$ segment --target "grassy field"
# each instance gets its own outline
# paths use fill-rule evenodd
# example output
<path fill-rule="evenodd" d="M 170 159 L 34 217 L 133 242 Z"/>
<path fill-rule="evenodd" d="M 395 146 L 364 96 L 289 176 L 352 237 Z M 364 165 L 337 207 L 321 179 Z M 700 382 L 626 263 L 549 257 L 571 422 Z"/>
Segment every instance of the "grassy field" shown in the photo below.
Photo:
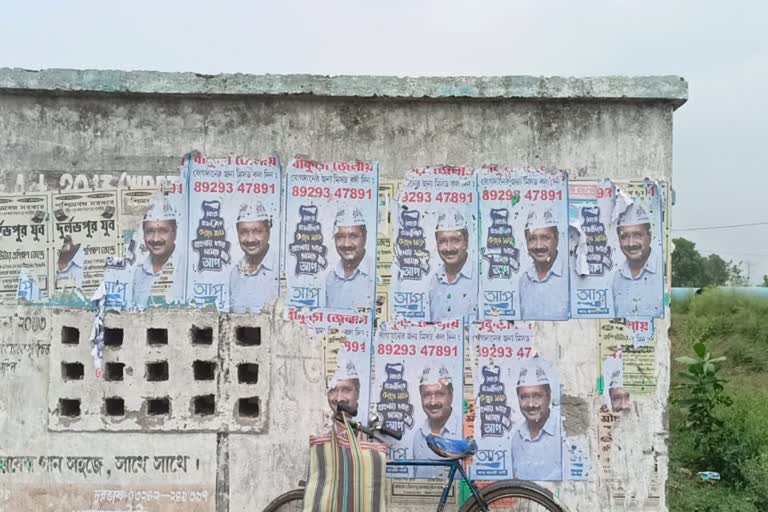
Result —
<path fill-rule="evenodd" d="M 712 436 L 716 441 L 713 448 L 703 453 L 695 447 L 696 436 L 686 424 L 686 413 L 673 401 L 684 396 L 686 391 L 675 387 L 681 383 L 678 374 L 686 368 L 680 363 L 673 363 L 670 414 L 670 462 L 668 487 L 670 511 L 676 512 L 768 512 L 768 300 L 735 296 L 726 292 L 708 291 L 690 300 L 672 302 L 672 357 L 693 356 L 692 344 L 703 338 L 714 356 L 726 356 L 727 360 L 722 364 L 724 376 L 728 379 L 725 390 L 733 405 L 718 407 L 715 415 L 724 422 Z M 723 479 L 719 483 L 711 484 L 699 481 L 695 475 L 700 471 L 718 471 Z"/>

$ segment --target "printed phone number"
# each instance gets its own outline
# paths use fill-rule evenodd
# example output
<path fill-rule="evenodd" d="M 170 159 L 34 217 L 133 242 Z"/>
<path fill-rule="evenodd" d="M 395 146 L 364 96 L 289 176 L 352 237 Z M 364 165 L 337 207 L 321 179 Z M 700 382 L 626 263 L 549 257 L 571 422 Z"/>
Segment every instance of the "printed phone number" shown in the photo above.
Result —
<path fill-rule="evenodd" d="M 521 194 L 519 190 L 501 189 L 499 190 L 492 189 L 488 190 L 482 190 L 481 199 L 492 201 L 520 200 Z M 532 201 L 546 201 L 563 200 L 563 190 L 536 190 L 529 190 L 522 196 L 525 200 Z"/>
<path fill-rule="evenodd" d="M 198 181 L 193 184 L 193 192 L 212 193 L 233 193 L 236 191 L 245 194 L 261 194 L 276 193 L 276 188 L 275 184 L 265 183 L 239 183 L 235 188 L 235 184 L 231 182 L 218 182 Z"/>
<path fill-rule="evenodd" d="M 324 199 L 372 199 L 373 193 L 371 189 L 361 188 L 340 188 L 332 189 L 328 187 L 296 186 L 291 187 L 291 197 L 313 198 Z"/>
<path fill-rule="evenodd" d="M 423 356 L 436 357 L 453 357 L 458 356 L 458 347 L 447 345 L 424 345 L 419 349 L 413 344 L 379 344 L 377 347 L 377 355 L 384 355 L 407 356 L 414 356 L 418 353 Z"/>
<path fill-rule="evenodd" d="M 513 358 L 522 359 L 529 358 L 536 355 L 536 352 L 532 351 L 532 347 L 522 347 L 516 350 L 514 347 L 484 347 L 477 347 L 477 352 L 480 357 L 489 358 Z"/>
<path fill-rule="evenodd" d="M 471 192 L 440 192 L 434 195 L 430 192 L 403 192 L 401 202 L 406 203 L 428 203 L 433 202 L 433 196 L 435 202 L 442 203 L 473 203 L 474 194 Z"/>
<path fill-rule="evenodd" d="M 343 344 L 344 351 L 349 352 L 365 352 L 366 348 L 366 343 L 345 341 Z"/>

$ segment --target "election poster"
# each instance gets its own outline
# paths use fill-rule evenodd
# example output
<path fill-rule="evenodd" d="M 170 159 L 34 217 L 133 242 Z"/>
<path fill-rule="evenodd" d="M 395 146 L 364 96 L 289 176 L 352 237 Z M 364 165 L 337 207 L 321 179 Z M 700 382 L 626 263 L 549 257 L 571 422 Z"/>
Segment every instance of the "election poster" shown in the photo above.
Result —
<path fill-rule="evenodd" d="M 123 226 L 123 242 L 120 257 L 107 257 L 104 279 L 105 306 L 110 309 L 144 309 L 150 307 L 183 306 L 186 302 L 185 290 L 187 257 L 186 253 L 187 223 L 186 179 L 187 161 L 185 157 L 179 181 L 169 181 L 161 190 L 151 189 L 119 189 L 119 217 Z"/>
<path fill-rule="evenodd" d="M 212 159 L 196 153 L 189 163 L 189 204 L 187 282 L 188 301 L 196 306 L 214 305 L 221 312 L 258 313 L 264 305 L 274 303 L 279 293 L 281 224 L 280 219 L 281 177 L 279 162 L 276 156 L 258 160 L 237 156 Z"/>
<path fill-rule="evenodd" d="M 21 195 L 0 195 L 0 301 L 11 303 L 18 298 L 30 301 L 38 301 L 50 293 L 50 272 L 53 256 L 50 247 L 52 236 L 48 219 L 50 208 L 50 196 L 46 194 L 30 194 Z"/>
<path fill-rule="evenodd" d="M 478 274 L 477 261 L 477 199 L 475 171 L 472 167 L 421 167 L 409 171 L 399 189 L 393 213 L 394 251 L 390 289 L 391 318 L 437 322 L 460 318 L 475 319 L 477 315 Z"/>
<path fill-rule="evenodd" d="M 568 177 L 564 171 L 551 172 L 542 169 L 485 167 L 478 171 L 480 272 L 479 314 L 481 319 L 524 320 L 567 320 L 569 316 L 568 199 Z"/>
<path fill-rule="evenodd" d="M 378 227 L 376 284 L 375 311 L 376 322 L 389 321 L 390 306 L 389 302 L 392 264 L 394 253 L 394 240 L 392 215 L 397 192 L 399 185 L 399 181 L 393 180 L 380 180 L 379 184 Z"/>
<path fill-rule="evenodd" d="M 337 309 L 351 311 L 374 308 L 375 292 L 377 243 L 378 165 L 370 162 L 343 162 L 323 163 L 299 159 L 290 161 L 286 171 L 286 213 L 284 259 L 284 268 L 287 279 L 287 291 L 286 302 L 289 306 L 298 307 Z"/>
<path fill-rule="evenodd" d="M 449 321 L 436 323 L 411 323 L 407 321 L 385 322 L 380 325 L 375 338 L 374 381 L 372 387 L 373 411 L 380 414 L 387 428 L 403 434 L 402 440 L 390 443 L 388 460 L 431 459 L 439 458 L 427 445 L 426 436 L 431 433 L 452 439 L 461 439 L 463 435 L 463 402 L 462 397 L 464 352 L 463 347 L 464 324 L 460 318 Z M 392 466 L 387 468 L 388 477 L 437 478 L 443 467 L 424 467 Z"/>
<path fill-rule="evenodd" d="M 600 183 L 588 182 L 573 182 L 569 188 L 569 201 L 570 247 L 573 254 L 571 265 L 571 317 L 576 318 L 645 318 L 662 317 L 664 313 L 664 272 L 662 190 L 659 183 L 646 180 L 639 184 L 618 184 L 606 180 Z"/>
<path fill-rule="evenodd" d="M 609 406 L 614 413 L 631 409 L 633 396 L 654 394 L 656 389 L 656 365 L 655 338 L 653 334 L 653 321 L 650 319 L 620 320 L 600 320 L 598 333 L 599 339 L 599 348 L 598 359 L 600 363 L 604 403 Z M 643 341 L 637 344 L 638 337 Z"/>
<path fill-rule="evenodd" d="M 373 317 L 371 313 L 363 314 L 340 310 L 317 309 L 313 310 L 288 307 L 288 320 L 294 321 L 313 329 L 315 333 L 322 336 L 323 364 L 325 386 L 328 405 L 327 414 L 329 418 L 335 412 L 337 404 L 343 403 L 357 410 L 357 414 L 353 419 L 359 423 L 367 424 L 370 400 L 372 342 L 373 338 Z"/>
<path fill-rule="evenodd" d="M 122 242 L 120 228 L 118 205 L 118 193 L 115 189 L 94 192 L 73 192 L 52 194 L 52 213 L 51 220 L 55 259 L 53 264 L 54 292 L 59 302 L 65 301 L 71 304 L 88 302 L 103 279 L 106 257 L 117 257 Z"/>
<path fill-rule="evenodd" d="M 471 477 L 480 480 L 517 479 L 521 480 L 562 481 L 563 457 L 563 439 L 561 418 L 559 374 L 551 363 L 540 358 L 534 347 L 533 323 L 488 320 L 470 325 L 470 335 L 475 353 L 474 384 L 475 401 L 473 431 L 479 449 L 470 468 Z"/>

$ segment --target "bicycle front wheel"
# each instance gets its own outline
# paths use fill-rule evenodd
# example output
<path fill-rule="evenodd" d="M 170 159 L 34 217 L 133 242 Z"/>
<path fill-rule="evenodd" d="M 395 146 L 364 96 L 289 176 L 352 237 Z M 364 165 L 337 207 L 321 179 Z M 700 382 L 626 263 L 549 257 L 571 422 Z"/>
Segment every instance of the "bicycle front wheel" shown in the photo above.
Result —
<path fill-rule="evenodd" d="M 480 495 L 488 506 L 488 511 L 509 512 L 567 512 L 554 501 L 551 492 L 533 483 L 519 481 L 499 481 L 480 490 Z M 462 506 L 460 512 L 481 512 L 485 510 L 473 496 Z"/>
<path fill-rule="evenodd" d="M 304 489 L 295 489 L 285 493 L 274 500 L 265 508 L 263 512 L 301 512 L 303 509 L 303 505 Z"/>

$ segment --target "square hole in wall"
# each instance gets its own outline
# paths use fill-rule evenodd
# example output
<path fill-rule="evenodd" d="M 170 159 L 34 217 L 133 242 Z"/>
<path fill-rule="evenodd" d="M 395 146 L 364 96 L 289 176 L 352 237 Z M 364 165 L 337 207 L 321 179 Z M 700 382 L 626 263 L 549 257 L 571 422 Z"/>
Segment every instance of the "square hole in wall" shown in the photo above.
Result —
<path fill-rule="evenodd" d="M 242 363 L 238 365 L 238 382 L 246 384 L 256 384 L 258 381 L 258 364 L 252 363 Z"/>
<path fill-rule="evenodd" d="M 84 376 L 84 365 L 79 362 L 61 362 L 61 369 L 62 379 L 66 381 L 75 380 L 82 380 Z"/>
<path fill-rule="evenodd" d="M 146 366 L 145 377 L 147 381 L 155 382 L 158 381 L 167 381 L 169 378 L 169 369 L 167 361 L 157 361 L 155 362 L 147 363 Z"/>
<path fill-rule="evenodd" d="M 195 380 L 200 380 L 205 381 L 214 380 L 215 376 L 216 363 L 213 361 L 205 361 L 197 360 L 193 362 L 193 372 Z"/>
<path fill-rule="evenodd" d="M 190 337 L 192 344 L 207 345 L 211 345 L 213 342 L 213 329 L 210 327 L 201 327 L 193 326 L 190 330 Z"/>
<path fill-rule="evenodd" d="M 104 399 L 104 408 L 106 415 L 111 416 L 124 416 L 125 412 L 124 398 L 119 397 L 109 397 Z"/>
<path fill-rule="evenodd" d="M 240 417 L 248 417 L 253 418 L 259 416 L 259 397 L 248 397 L 246 398 L 240 398 L 238 401 L 238 413 Z"/>
<path fill-rule="evenodd" d="M 66 326 L 62 326 L 61 333 L 61 340 L 62 344 L 68 344 L 75 345 L 79 343 L 80 333 L 78 328 Z"/>
<path fill-rule="evenodd" d="M 249 346 L 256 346 L 261 344 L 261 328 L 259 327 L 238 326 L 235 331 L 236 337 L 236 342 L 238 345 Z"/>
<path fill-rule="evenodd" d="M 154 398 L 146 400 L 146 410 L 148 415 L 170 415 L 170 399 L 167 397 L 163 397 L 161 398 Z"/>
<path fill-rule="evenodd" d="M 59 400 L 59 412 L 60 416 L 71 417 L 79 417 L 81 414 L 81 401 L 78 399 L 65 399 L 63 398 Z"/>
<path fill-rule="evenodd" d="M 124 370 L 125 364 L 117 362 L 106 362 L 104 368 L 104 379 L 107 381 L 122 381 L 124 377 Z"/>
<path fill-rule="evenodd" d="M 165 328 L 149 328 L 146 332 L 146 337 L 148 345 L 168 345 L 168 330 Z"/>
<path fill-rule="evenodd" d="M 199 396 L 193 397 L 193 406 L 194 414 L 203 415 L 213 415 L 215 412 L 215 398 L 213 394 Z"/>
<path fill-rule="evenodd" d="M 105 328 L 104 335 L 104 345 L 108 347 L 118 347 L 122 346 L 124 333 L 122 328 Z"/>

